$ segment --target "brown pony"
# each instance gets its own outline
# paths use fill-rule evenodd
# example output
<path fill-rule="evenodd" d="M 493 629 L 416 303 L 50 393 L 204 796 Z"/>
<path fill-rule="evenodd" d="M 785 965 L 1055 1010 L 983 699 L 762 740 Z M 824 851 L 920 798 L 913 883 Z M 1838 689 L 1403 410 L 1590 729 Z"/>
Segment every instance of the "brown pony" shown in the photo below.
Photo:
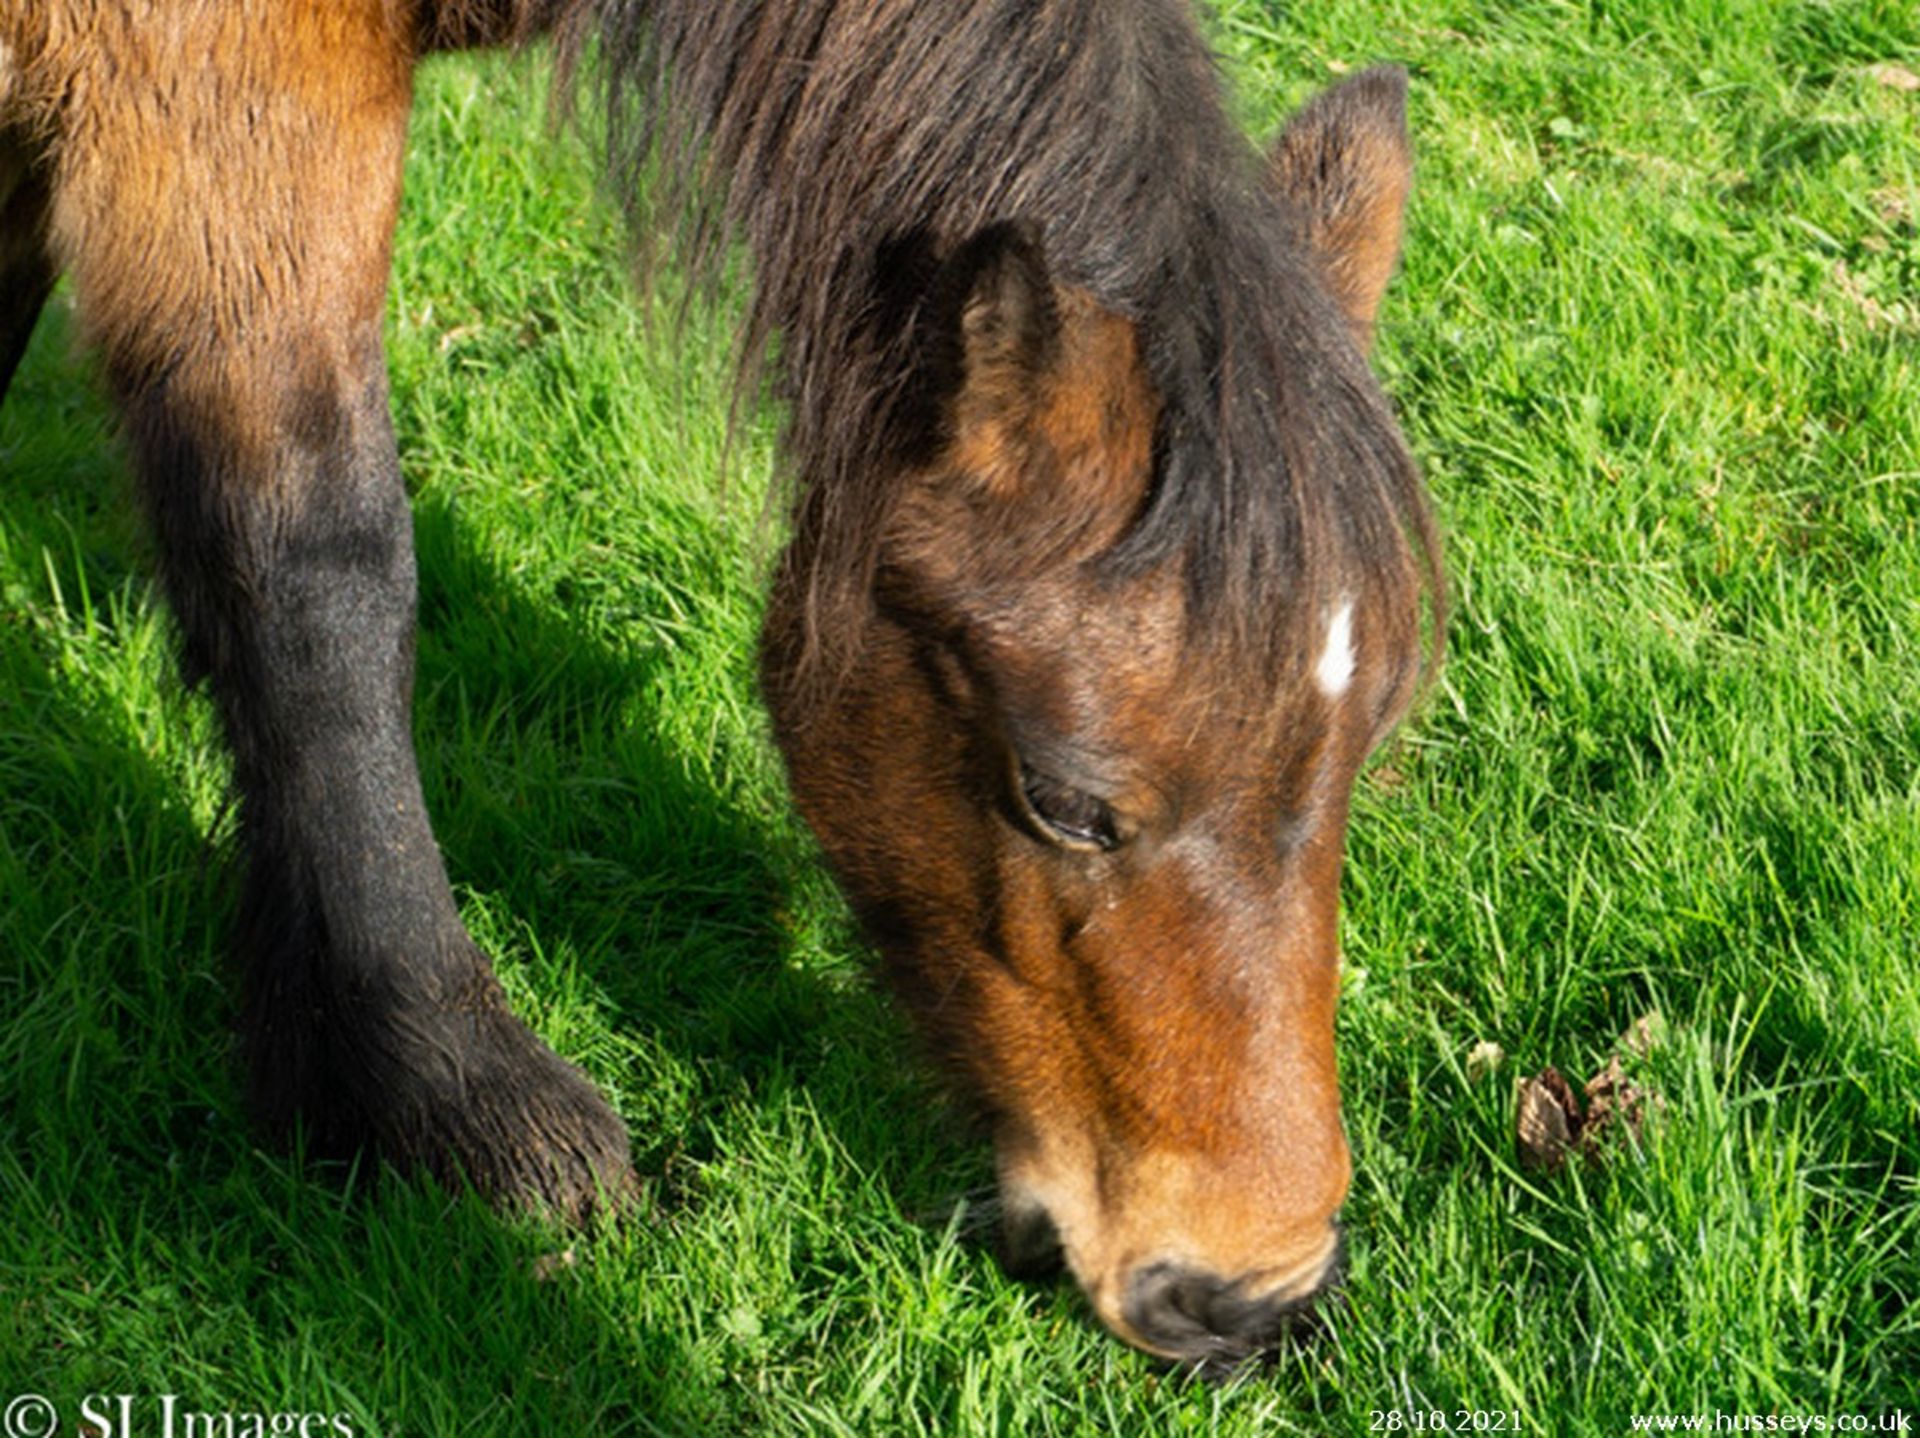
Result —
<path fill-rule="evenodd" d="M 0 11 L 0 389 L 56 274 L 64 272 L 125 424 L 190 672 L 209 684 L 234 752 L 246 866 L 238 924 L 250 1102 L 269 1131 L 300 1124 L 321 1150 L 371 1150 L 495 1196 L 582 1216 L 629 1186 L 626 1132 L 597 1092 L 517 1021 L 460 920 L 429 828 L 409 735 L 415 559 L 389 419 L 380 325 L 414 65 L 429 50 L 555 34 L 570 69 L 599 77 L 623 193 L 649 169 L 697 258 L 740 234 L 756 263 L 747 366 L 777 350 L 793 520 L 764 631 L 762 679 L 797 799 L 925 1033 L 983 1105 L 997 1150 L 1010 1259 L 1025 1266 L 1057 1249 L 1112 1330 L 1159 1355 L 1226 1362 L 1267 1345 L 1334 1273 L 1348 1168 L 1333 1056 L 1337 899 L 1347 807 L 1358 765 L 1409 703 L 1423 665 L 1422 595 L 1438 603 L 1434 531 L 1416 474 L 1363 357 L 1396 252 L 1409 173 L 1399 72 L 1368 71 L 1307 105 L 1263 162 L 1226 121 L 1213 64 L 1183 0 L 27 0 Z"/>

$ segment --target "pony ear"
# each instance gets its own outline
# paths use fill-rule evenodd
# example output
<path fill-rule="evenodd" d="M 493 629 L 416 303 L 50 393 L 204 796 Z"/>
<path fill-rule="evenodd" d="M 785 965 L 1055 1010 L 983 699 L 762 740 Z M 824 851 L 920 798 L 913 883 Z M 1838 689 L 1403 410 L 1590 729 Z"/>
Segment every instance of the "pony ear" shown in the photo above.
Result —
<path fill-rule="evenodd" d="M 960 358 L 957 404 L 960 421 L 1005 418 L 1031 401 L 1033 386 L 1055 358 L 1061 321 L 1038 227 L 1026 222 L 1002 222 L 983 229 L 965 243 L 948 264 L 946 282 Z"/>
<path fill-rule="evenodd" d="M 877 256 L 876 316 L 881 332 L 904 331 L 906 370 L 892 410 L 895 436 L 904 457 L 923 461 L 938 457 L 966 435 L 1015 427 L 1032 404 L 1038 381 L 1057 360 L 1063 324 L 1037 226 L 1022 221 L 990 224 L 944 256 L 924 230 L 906 234 L 882 246 Z"/>
<path fill-rule="evenodd" d="M 969 524 L 999 525 L 998 553 L 1020 553 L 1037 566 L 1061 561 L 1077 547 L 1091 554 L 1117 536 L 1151 479 L 1158 410 L 1132 321 L 1101 307 L 1090 293 L 1054 281 L 1037 225 L 1007 222 L 990 225 L 938 259 L 929 245 L 888 251 L 882 261 L 904 286 L 921 286 L 919 300 L 906 305 L 907 369 L 893 413 L 901 435 L 900 456 L 924 474 L 897 512 L 898 558 L 911 556 L 923 572 L 951 566 L 955 558 L 953 503 L 966 507 Z"/>
<path fill-rule="evenodd" d="M 1367 70 L 1316 96 L 1296 114 L 1275 141 L 1269 159 L 1273 180 L 1304 217 L 1308 241 L 1363 353 L 1370 348 L 1378 305 L 1399 256 L 1403 215 L 1413 173 L 1405 119 L 1407 73 L 1398 67 L 1386 66 Z"/>

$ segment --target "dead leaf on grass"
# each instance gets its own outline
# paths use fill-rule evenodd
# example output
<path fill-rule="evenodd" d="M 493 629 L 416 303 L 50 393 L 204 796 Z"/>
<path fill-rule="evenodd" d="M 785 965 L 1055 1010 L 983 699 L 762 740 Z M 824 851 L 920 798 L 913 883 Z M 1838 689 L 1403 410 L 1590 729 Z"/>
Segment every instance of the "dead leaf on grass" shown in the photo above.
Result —
<path fill-rule="evenodd" d="M 1870 197 L 1882 219 L 1893 225 L 1903 225 L 1911 223 L 1914 218 L 1909 191 L 1903 187 L 1890 185 L 1873 191 Z"/>
<path fill-rule="evenodd" d="M 1907 327 L 1915 322 L 1915 316 L 1907 304 L 1900 302 L 1888 305 L 1882 303 L 1868 291 L 1858 276 L 1842 260 L 1835 260 L 1832 273 L 1836 286 L 1859 311 L 1869 329 L 1890 328 L 1898 329 Z"/>
<path fill-rule="evenodd" d="M 1469 1080 L 1476 1080 L 1496 1070 L 1504 1060 L 1504 1050 L 1498 1043 L 1490 1040 L 1482 1040 L 1475 1044 L 1466 1056 L 1465 1067 Z"/>
<path fill-rule="evenodd" d="M 1663 1016 L 1658 1010 L 1651 1010 L 1638 1018 L 1624 1030 L 1618 1041 L 1618 1047 L 1636 1057 L 1645 1058 L 1666 1041 L 1666 1024 Z"/>
<path fill-rule="evenodd" d="M 1870 66 L 1867 72 L 1870 77 L 1883 87 L 1909 92 L 1920 91 L 1920 75 L 1902 65 L 1890 61 Z"/>
<path fill-rule="evenodd" d="M 1664 1108 L 1663 1098 L 1630 1078 L 1618 1051 L 1577 1095 L 1564 1076 L 1552 1065 L 1516 1084 L 1516 1142 L 1523 1167 L 1551 1174 L 1562 1167 L 1570 1153 L 1578 1152 L 1590 1163 L 1601 1163 L 1610 1131 L 1623 1130 L 1632 1141 L 1640 1138 L 1648 1115 Z M 1648 1012 L 1628 1027 L 1617 1046 L 1637 1059 L 1644 1058 L 1664 1040 L 1665 1024 L 1658 1012 Z"/>
<path fill-rule="evenodd" d="M 1599 1145 L 1609 1127 L 1622 1126 L 1636 1142 L 1641 1135 L 1648 1110 L 1660 1107 L 1660 1097 L 1629 1081 L 1618 1054 L 1610 1058 L 1606 1067 L 1585 1085 L 1587 1109 L 1579 1135 L 1580 1145 L 1589 1158 L 1597 1158 Z"/>
<path fill-rule="evenodd" d="M 444 355 L 457 346 L 483 332 L 484 326 L 477 324 L 466 324 L 453 327 L 444 332 L 439 339 L 436 346 L 437 353 Z"/>
<path fill-rule="evenodd" d="M 1577 1139 L 1582 1119 L 1579 1102 L 1565 1078 L 1551 1065 L 1533 1077 L 1518 1081 L 1516 1132 L 1522 1166 L 1546 1172 L 1558 1171 Z"/>
<path fill-rule="evenodd" d="M 574 1248 L 570 1246 L 559 1251 L 540 1255 L 531 1264 L 531 1278 L 537 1283 L 551 1282 L 561 1271 L 577 1266 L 578 1259 Z"/>

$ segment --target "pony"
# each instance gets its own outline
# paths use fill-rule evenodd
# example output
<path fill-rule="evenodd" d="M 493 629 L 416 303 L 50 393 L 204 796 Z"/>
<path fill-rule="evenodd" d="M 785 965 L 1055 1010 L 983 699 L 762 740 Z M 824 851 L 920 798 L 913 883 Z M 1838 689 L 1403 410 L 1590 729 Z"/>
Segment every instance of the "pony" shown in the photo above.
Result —
<path fill-rule="evenodd" d="M 1435 520 L 1365 351 L 1396 259 L 1411 172 L 1401 71 L 1366 70 L 1307 103 L 1263 156 L 1230 123 L 1205 36 L 1183 0 L 29 0 L 0 14 L 0 393 L 56 276 L 63 273 L 123 427 L 189 677 L 209 688 L 233 755 L 243 873 L 235 922 L 246 1099 L 265 1133 L 305 1132 L 311 1153 L 360 1152 L 575 1221 L 618 1208 L 633 1184 L 626 1129 L 598 1092 L 518 1020 L 459 916 L 431 830 L 409 731 L 416 565 L 388 406 L 380 327 L 414 67 L 435 50 L 554 39 L 570 89 L 597 92 L 617 192 L 669 207 L 695 267 L 739 237 L 756 276 L 740 339 L 746 380 L 767 366 L 783 407 L 790 538 L 774 569 L 759 667 L 793 796 L 927 1043 L 977 1102 L 996 1154 L 1005 1262 L 1018 1272 L 1063 1259 L 1106 1327 L 1154 1355 L 1217 1365 L 1269 1348 L 1339 1269 L 1338 1214 L 1351 1177 L 1334 1061 L 1338 894 L 1349 799 L 1360 764 L 1408 708 L 1439 644 L 1442 602 Z"/>

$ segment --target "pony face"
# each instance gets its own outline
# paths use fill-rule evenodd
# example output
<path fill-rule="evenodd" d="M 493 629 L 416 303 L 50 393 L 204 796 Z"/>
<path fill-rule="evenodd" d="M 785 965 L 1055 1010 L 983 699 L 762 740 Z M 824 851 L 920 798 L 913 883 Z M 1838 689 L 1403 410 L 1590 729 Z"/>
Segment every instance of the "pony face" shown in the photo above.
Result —
<path fill-rule="evenodd" d="M 1010 1259 L 1027 1267 L 1057 1247 L 1104 1323 L 1136 1346 L 1177 1359 L 1229 1362 L 1266 1345 L 1335 1274 L 1349 1166 L 1334 1060 L 1338 889 L 1349 797 L 1360 763 L 1406 705 L 1419 664 L 1418 620 L 1397 567 L 1388 583 L 1356 558 L 1326 558 L 1273 613 L 1211 624 L 1195 596 L 1193 555 L 1122 565 L 1113 558 L 1183 457 L 1138 325 L 1050 274 L 1038 231 L 1002 224 L 961 245 L 926 288 L 922 432 L 888 517 L 853 662 L 822 686 L 796 679 L 806 605 L 791 562 L 772 596 L 762 677 L 796 798 L 924 1033 L 984 1108 L 996 1147 Z M 1329 363 L 1357 364 L 1394 251 L 1367 222 L 1342 237 L 1304 185 L 1302 236 L 1325 257 L 1312 312 Z M 1328 118 L 1310 109 L 1283 140 L 1273 170 L 1285 186 L 1295 159 L 1309 180 L 1331 173 L 1310 127 Z M 1397 232 L 1402 182 L 1383 207 L 1363 175 L 1340 185 L 1340 203 L 1371 205 Z M 1293 454 L 1300 466 L 1343 450 L 1325 443 Z M 1340 550 L 1333 519 L 1315 550 Z"/>

